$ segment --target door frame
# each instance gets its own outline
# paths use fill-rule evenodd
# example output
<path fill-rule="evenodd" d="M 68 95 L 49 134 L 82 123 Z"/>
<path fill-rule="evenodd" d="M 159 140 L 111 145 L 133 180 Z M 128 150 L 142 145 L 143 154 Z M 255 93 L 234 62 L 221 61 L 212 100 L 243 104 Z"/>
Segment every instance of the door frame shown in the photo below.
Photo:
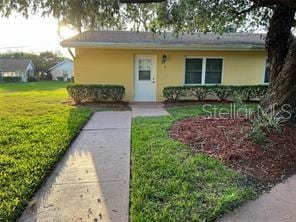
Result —
<path fill-rule="evenodd" d="M 133 97 L 134 102 L 156 102 L 157 94 L 157 55 L 153 54 L 136 54 L 134 57 L 134 99 Z M 142 59 L 141 58 L 147 58 L 151 59 L 152 65 L 152 70 L 151 68 L 152 74 L 151 76 L 152 80 L 150 81 L 154 81 L 153 86 L 153 99 L 150 101 L 142 101 L 136 100 L 136 93 L 137 89 L 136 85 L 138 81 L 138 76 L 137 78 L 138 72 L 137 74 L 138 69 L 137 64 L 138 66 L 138 59 Z"/>

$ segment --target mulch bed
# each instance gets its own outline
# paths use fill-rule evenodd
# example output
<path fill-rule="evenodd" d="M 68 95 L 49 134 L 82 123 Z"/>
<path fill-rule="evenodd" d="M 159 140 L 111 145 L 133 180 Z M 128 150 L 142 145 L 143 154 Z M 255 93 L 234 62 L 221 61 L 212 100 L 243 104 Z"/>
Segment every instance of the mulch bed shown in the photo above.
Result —
<path fill-rule="evenodd" d="M 268 136 L 269 142 L 268 146 L 263 146 L 253 143 L 248 137 L 251 127 L 250 122 L 244 118 L 232 118 L 228 117 L 222 118 L 212 118 L 203 116 L 189 118 L 176 122 L 172 127 L 171 132 L 171 136 L 190 146 L 193 151 L 204 153 L 220 160 L 230 166 L 264 182 L 277 182 L 281 180 L 286 176 L 296 171 L 296 125 L 288 124 L 283 125 L 280 133 L 273 133 Z"/>

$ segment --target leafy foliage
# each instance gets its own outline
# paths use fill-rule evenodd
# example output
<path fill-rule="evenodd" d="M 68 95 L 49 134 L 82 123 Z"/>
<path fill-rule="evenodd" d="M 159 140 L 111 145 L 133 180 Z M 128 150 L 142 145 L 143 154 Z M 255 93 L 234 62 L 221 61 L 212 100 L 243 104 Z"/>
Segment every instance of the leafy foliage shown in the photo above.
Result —
<path fill-rule="evenodd" d="M 88 94 L 89 94 L 85 86 L 83 85 L 69 85 L 71 86 L 67 86 L 67 90 L 69 95 L 73 100 L 75 103 L 76 104 L 80 104 L 83 100 L 87 98 Z"/>
<path fill-rule="evenodd" d="M 51 14 L 65 24 L 69 24 L 75 27 L 79 30 L 86 29 L 127 29 L 127 24 L 132 24 L 132 29 L 137 30 L 150 30 L 156 32 L 161 31 L 194 32 L 192 31 L 206 32 L 210 31 L 215 32 L 229 32 L 238 30 L 244 28 L 250 29 L 250 27 L 259 26 L 265 27 L 268 23 L 270 12 L 269 8 L 255 7 L 250 10 L 249 9 L 254 3 L 249 0 L 229 0 L 225 1 L 209 0 L 184 0 L 178 1 L 174 0 L 166 1 L 162 3 L 142 4 L 120 4 L 118 0 L 97 0 L 91 1 L 69 0 L 58 1 L 50 0 L 36 0 L 32 1 L 24 0 L 9 0 L 0 5 L 0 9 L 5 16 L 10 15 L 13 10 L 19 11 L 26 15 L 39 10 L 44 14 Z M 244 11 L 246 13 L 239 13 Z"/>
<path fill-rule="evenodd" d="M 187 94 L 194 96 L 196 99 L 197 97 L 197 100 L 201 101 L 205 99 L 207 96 L 209 92 L 208 88 L 204 87 L 190 87 L 190 92 Z"/>
<path fill-rule="evenodd" d="M 67 99 L 67 92 L 65 88 L 65 83 L 55 82 L 41 82 L 43 83 L 11 84 L 0 84 L 0 118 L 1 122 L 0 133 L 0 215 L 0 221 L 15 221 L 16 217 L 22 212 L 24 206 L 31 196 L 41 184 L 46 176 L 55 165 L 69 146 L 73 138 L 79 133 L 80 129 L 90 116 L 92 111 L 87 108 L 70 107 L 60 102 Z"/>
<path fill-rule="evenodd" d="M 21 77 L 2 77 L 2 81 L 5 82 L 20 82 L 21 81 Z"/>
<path fill-rule="evenodd" d="M 274 112 L 267 112 L 259 108 L 257 115 L 255 115 L 252 119 L 252 130 L 250 134 L 249 135 L 250 139 L 254 141 L 256 143 L 262 145 L 267 145 L 268 143 L 267 135 L 273 132 L 280 132 L 281 130 L 281 124 L 285 122 L 284 121 L 283 117 Z"/>
<path fill-rule="evenodd" d="M 106 101 L 110 100 L 116 102 L 121 102 L 125 94 L 125 89 L 123 86 L 117 85 L 93 85 L 73 84 L 75 85 L 71 85 L 67 86 L 67 89 L 70 96 L 74 101 L 77 104 L 81 103 L 83 100 L 90 101 L 98 102 L 102 101 Z"/>
<path fill-rule="evenodd" d="M 260 122 L 254 122 L 252 125 L 251 131 L 248 135 L 248 138 L 252 140 L 255 143 L 260 145 L 265 146 L 269 143 L 266 132 L 262 129 Z"/>
<path fill-rule="evenodd" d="M 222 101 L 226 101 L 232 98 L 235 92 L 235 90 L 233 86 L 217 86 L 219 87 L 214 87 L 212 88 L 212 92 Z"/>
<path fill-rule="evenodd" d="M 236 91 L 237 95 L 240 97 L 242 101 L 244 101 L 248 102 L 254 99 L 254 98 L 258 98 L 262 99 L 266 93 L 267 89 L 267 86 L 239 86 L 241 87 L 237 87 L 235 91 Z"/>
<path fill-rule="evenodd" d="M 222 101 L 230 100 L 234 100 L 237 95 L 239 96 L 242 101 L 246 101 L 248 102 L 255 99 L 261 99 L 265 94 L 267 90 L 268 85 L 261 85 L 239 86 L 215 85 L 201 85 L 197 86 L 187 86 L 165 87 L 163 90 L 163 96 L 169 101 L 178 101 L 181 97 L 186 98 L 190 98 L 192 95 L 200 101 L 203 100 L 208 96 L 213 95 L 218 97 Z"/>
<path fill-rule="evenodd" d="M 280 125 L 285 122 L 284 118 L 280 115 L 275 112 L 267 112 L 263 110 L 260 108 L 258 112 L 258 113 L 257 117 L 253 119 L 253 123 L 256 125 L 258 125 L 265 130 L 270 133 L 274 131 L 280 131 Z"/>
<path fill-rule="evenodd" d="M 163 96 L 169 101 L 176 101 L 180 99 L 180 97 L 185 96 L 186 96 L 186 93 L 185 88 L 180 86 L 181 87 L 165 87 L 163 90 Z"/>
<path fill-rule="evenodd" d="M 56 77 L 58 81 L 64 81 L 64 77 L 60 76 Z"/>
<path fill-rule="evenodd" d="M 34 76 L 29 76 L 28 78 L 28 82 L 38 82 L 38 79 Z"/>

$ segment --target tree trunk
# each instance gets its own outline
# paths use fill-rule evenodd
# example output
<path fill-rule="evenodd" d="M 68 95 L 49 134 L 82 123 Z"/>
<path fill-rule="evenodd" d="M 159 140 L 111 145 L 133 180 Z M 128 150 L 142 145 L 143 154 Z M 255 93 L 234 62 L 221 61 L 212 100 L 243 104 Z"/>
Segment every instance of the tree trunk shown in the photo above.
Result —
<path fill-rule="evenodd" d="M 270 24 L 269 30 L 266 39 L 266 47 L 271 68 L 270 73 L 270 84 L 266 95 L 260 104 L 263 110 L 270 113 L 272 112 L 285 118 L 289 118 L 289 121 L 296 121 L 296 39 L 292 36 L 291 30 L 295 22 L 294 18 L 295 16 L 295 9 L 280 5 L 274 8 L 273 15 Z"/>

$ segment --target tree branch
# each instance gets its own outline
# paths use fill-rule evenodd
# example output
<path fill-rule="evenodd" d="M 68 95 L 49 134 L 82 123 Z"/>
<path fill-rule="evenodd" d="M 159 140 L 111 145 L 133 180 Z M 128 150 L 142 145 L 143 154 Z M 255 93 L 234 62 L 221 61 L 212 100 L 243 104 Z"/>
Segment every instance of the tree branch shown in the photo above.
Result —
<path fill-rule="evenodd" d="M 239 15 L 247 13 L 251 11 L 257 7 L 259 5 L 253 4 L 252 6 L 246 9 L 239 12 L 236 12 L 236 16 L 240 16 Z"/>
<path fill-rule="evenodd" d="M 253 2 L 257 5 L 262 7 L 274 5 L 282 5 L 287 6 L 292 8 L 296 8 L 296 4 L 295 0 L 250 0 Z"/>

